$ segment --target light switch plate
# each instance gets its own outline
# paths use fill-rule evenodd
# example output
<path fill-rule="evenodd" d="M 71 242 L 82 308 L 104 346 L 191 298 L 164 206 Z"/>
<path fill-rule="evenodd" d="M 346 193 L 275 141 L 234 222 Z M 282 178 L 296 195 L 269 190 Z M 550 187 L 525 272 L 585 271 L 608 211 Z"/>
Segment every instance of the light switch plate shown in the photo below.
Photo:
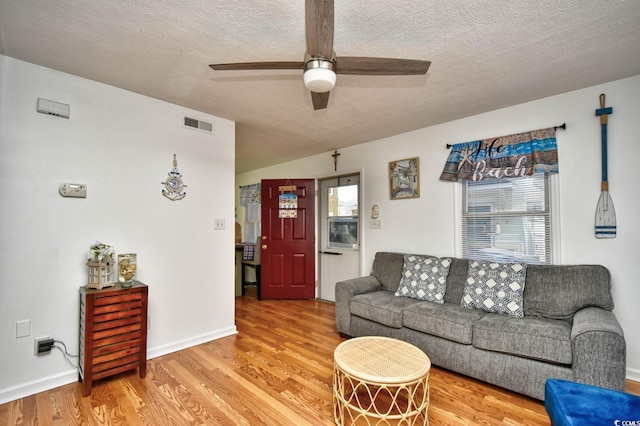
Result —
<path fill-rule="evenodd" d="M 31 320 L 22 320 L 16 322 L 16 338 L 28 337 L 30 334 Z"/>
<path fill-rule="evenodd" d="M 225 228 L 225 219 L 223 218 L 216 218 L 214 224 L 214 229 L 217 230 L 224 230 Z"/>

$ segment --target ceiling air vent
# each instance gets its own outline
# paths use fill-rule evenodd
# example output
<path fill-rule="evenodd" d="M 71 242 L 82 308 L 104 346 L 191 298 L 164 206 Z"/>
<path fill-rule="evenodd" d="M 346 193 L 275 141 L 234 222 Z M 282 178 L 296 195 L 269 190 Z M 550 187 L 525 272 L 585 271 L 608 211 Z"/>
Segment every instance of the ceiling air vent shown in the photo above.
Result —
<path fill-rule="evenodd" d="M 206 132 L 211 133 L 213 132 L 213 128 L 212 124 L 204 121 L 189 117 L 184 116 L 183 123 L 184 127 L 200 130 Z"/>

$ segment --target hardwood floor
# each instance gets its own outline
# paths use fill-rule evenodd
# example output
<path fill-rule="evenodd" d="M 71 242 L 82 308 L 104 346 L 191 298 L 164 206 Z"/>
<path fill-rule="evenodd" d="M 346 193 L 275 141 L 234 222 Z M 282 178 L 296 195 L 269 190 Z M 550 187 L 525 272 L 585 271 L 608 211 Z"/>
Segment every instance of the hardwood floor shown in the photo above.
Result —
<path fill-rule="evenodd" d="M 133 372 L 97 381 L 90 397 L 82 398 L 80 383 L 74 383 L 8 403 L 0 406 L 0 425 L 329 425 L 333 424 L 332 398 L 333 350 L 344 338 L 335 333 L 334 304 L 320 301 L 256 301 L 255 290 L 249 290 L 246 297 L 236 298 L 236 321 L 238 334 L 147 361 L 147 377 L 142 380 Z M 550 425 L 542 402 L 495 387 L 433 366 L 430 377 L 430 391 L 429 425 Z M 640 394 L 640 384 L 630 381 L 630 392 Z"/>

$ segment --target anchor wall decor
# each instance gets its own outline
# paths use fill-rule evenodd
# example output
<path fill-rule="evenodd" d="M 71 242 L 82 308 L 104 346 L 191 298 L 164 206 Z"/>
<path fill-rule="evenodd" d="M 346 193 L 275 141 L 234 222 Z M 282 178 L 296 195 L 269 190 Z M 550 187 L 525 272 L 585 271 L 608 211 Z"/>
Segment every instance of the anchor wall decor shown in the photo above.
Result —
<path fill-rule="evenodd" d="M 178 171 L 177 163 L 176 154 L 173 154 L 173 166 L 172 171 L 168 172 L 168 176 L 162 184 L 166 187 L 162 191 L 162 195 L 173 201 L 184 199 L 186 195 L 186 192 L 182 190 L 187 187 L 182 180 L 182 174 Z"/>

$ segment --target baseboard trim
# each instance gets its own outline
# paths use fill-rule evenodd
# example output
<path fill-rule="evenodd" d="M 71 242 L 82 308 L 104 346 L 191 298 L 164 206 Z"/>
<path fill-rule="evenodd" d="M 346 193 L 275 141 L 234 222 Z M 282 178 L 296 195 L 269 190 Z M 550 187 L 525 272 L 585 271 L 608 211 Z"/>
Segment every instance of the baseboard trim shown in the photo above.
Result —
<path fill-rule="evenodd" d="M 640 382 L 640 370 L 633 369 L 627 368 L 626 373 L 626 379 L 631 380 L 636 382 Z"/>
<path fill-rule="evenodd" d="M 58 374 L 49 376 L 19 385 L 0 390 L 0 404 L 6 403 L 41 392 L 55 388 L 78 381 L 78 370 L 69 370 Z"/>
<path fill-rule="evenodd" d="M 147 350 L 147 359 L 150 359 L 165 355 L 215 340 L 237 334 L 237 330 L 234 324 L 234 326 L 224 329 L 218 330 L 214 332 L 201 335 L 168 344 Z"/>
<path fill-rule="evenodd" d="M 46 391 L 78 381 L 78 370 L 72 369 L 58 374 L 49 376 L 36 380 L 11 387 L 0 389 L 0 405 L 6 403 L 42 392 Z M 147 359 L 154 358 L 204 343 L 237 334 L 237 330 L 234 324 L 234 326 L 169 344 L 147 350 Z"/>

